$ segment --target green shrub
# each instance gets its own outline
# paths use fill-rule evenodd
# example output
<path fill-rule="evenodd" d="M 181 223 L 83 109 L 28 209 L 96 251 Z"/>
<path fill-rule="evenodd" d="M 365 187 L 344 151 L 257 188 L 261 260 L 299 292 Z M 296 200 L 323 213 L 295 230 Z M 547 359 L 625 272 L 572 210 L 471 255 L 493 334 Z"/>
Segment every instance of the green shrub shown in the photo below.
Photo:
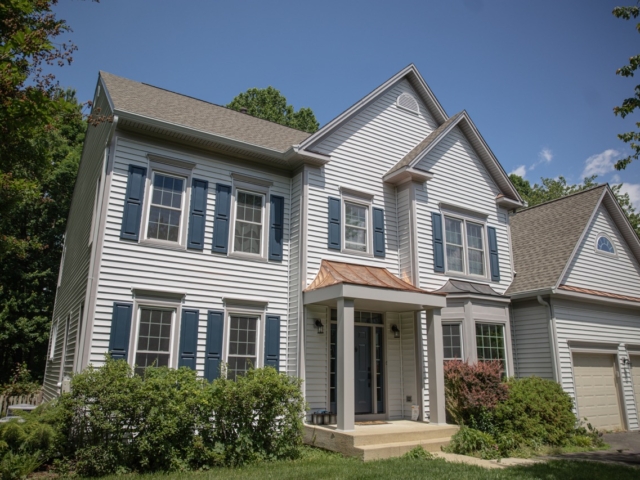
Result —
<path fill-rule="evenodd" d="M 14 453 L 10 451 L 5 453 L 0 461 L 0 477 L 4 480 L 16 480 L 25 478 L 39 467 L 43 463 L 38 454 L 18 453 Z"/>
<path fill-rule="evenodd" d="M 417 446 L 403 455 L 403 458 L 418 460 L 432 460 L 435 458 L 433 454 L 427 451 L 420 446 Z"/>
<path fill-rule="evenodd" d="M 495 439 L 490 434 L 471 428 L 465 426 L 461 426 L 459 431 L 452 436 L 450 445 L 445 449 L 447 452 L 464 455 L 470 455 L 480 453 L 483 458 L 495 458 L 498 453 L 497 445 Z"/>
<path fill-rule="evenodd" d="M 512 437 L 518 444 L 523 444 L 535 448 L 543 444 L 555 446 L 562 446 L 567 444 L 575 429 L 576 418 L 572 410 L 573 403 L 570 397 L 557 382 L 536 377 L 510 379 L 507 383 L 509 390 L 509 397 L 497 406 L 494 412 L 494 419 L 496 427 L 502 436 Z"/>

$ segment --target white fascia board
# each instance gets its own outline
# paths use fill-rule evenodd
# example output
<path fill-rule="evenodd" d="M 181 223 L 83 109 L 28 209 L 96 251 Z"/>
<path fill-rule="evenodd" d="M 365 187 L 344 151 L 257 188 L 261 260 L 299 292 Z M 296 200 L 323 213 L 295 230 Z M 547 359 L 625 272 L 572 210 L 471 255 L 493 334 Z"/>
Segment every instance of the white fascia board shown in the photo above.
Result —
<path fill-rule="evenodd" d="M 101 90 L 106 96 L 108 103 L 110 107 L 111 111 L 115 113 L 115 107 L 108 90 L 101 75 L 99 74 L 98 82 L 98 86 L 100 86 Z"/>
<path fill-rule="evenodd" d="M 306 151 L 302 150 L 299 145 L 294 145 L 288 150 L 284 153 L 285 160 L 303 164 L 310 164 L 316 166 L 321 166 L 325 165 L 331 161 L 331 158 L 328 156 L 320 154 L 314 152 Z"/>
<path fill-rule="evenodd" d="M 583 293 L 570 291 L 561 289 L 558 289 L 553 291 L 554 296 L 556 297 L 568 299 L 576 301 L 582 301 L 590 303 L 603 304 L 624 307 L 630 307 L 636 309 L 640 308 L 640 302 L 631 301 Z"/>
<path fill-rule="evenodd" d="M 431 172 L 418 170 L 410 167 L 411 166 L 405 166 L 400 169 L 384 176 L 382 181 L 394 185 L 399 185 L 411 181 L 422 183 L 431 180 L 435 175 Z"/>
<path fill-rule="evenodd" d="M 442 124 L 447 120 L 448 116 L 414 65 L 412 63 L 371 92 L 324 126 L 301 143 L 300 148 L 305 149 L 332 132 L 342 124 L 359 113 L 362 109 L 385 93 L 390 88 L 401 79 L 410 75 L 420 84 L 431 98 L 427 99 L 423 98 L 427 103 L 431 103 L 436 106 L 437 112 L 431 112 L 439 116 Z"/>
<path fill-rule="evenodd" d="M 457 299 L 468 299 L 479 300 L 487 302 L 507 303 L 511 303 L 511 298 L 507 296 L 508 297 L 499 297 L 486 295 L 482 295 L 469 293 L 449 293 L 446 298 Z"/>
<path fill-rule="evenodd" d="M 523 203 L 509 198 L 507 197 L 499 197 L 501 198 L 496 198 L 496 204 L 501 207 L 508 209 L 515 209 L 523 206 Z"/>
<path fill-rule="evenodd" d="M 363 301 L 374 310 L 389 311 L 397 311 L 420 310 L 446 307 L 446 296 L 425 293 L 404 291 L 369 286 L 346 284 L 337 284 L 303 293 L 305 305 L 318 303 L 322 304 L 331 303 L 340 298 L 351 298 L 357 301 Z"/>
<path fill-rule="evenodd" d="M 516 293 L 517 294 L 510 294 L 511 300 L 534 299 L 538 296 L 547 296 L 553 294 L 554 292 L 553 288 L 549 287 L 545 287 L 545 288 Z"/>

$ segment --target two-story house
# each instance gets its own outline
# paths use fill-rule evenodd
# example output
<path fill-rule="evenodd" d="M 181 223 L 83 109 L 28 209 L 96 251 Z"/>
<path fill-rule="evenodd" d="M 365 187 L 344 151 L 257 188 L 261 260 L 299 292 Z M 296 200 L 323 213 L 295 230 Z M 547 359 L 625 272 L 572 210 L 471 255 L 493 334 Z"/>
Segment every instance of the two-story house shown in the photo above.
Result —
<path fill-rule="evenodd" d="M 520 196 L 465 110 L 449 117 L 414 66 L 408 66 L 312 135 L 186 96 L 101 72 L 95 92 L 94 110 L 114 118 L 88 131 L 70 214 L 54 315 L 45 383 L 46 398 L 58 395 L 66 376 L 91 364 L 101 366 L 106 352 L 142 369 L 149 365 L 188 366 L 210 380 L 224 371 L 233 378 L 252 366 L 270 365 L 304 380 L 304 393 L 311 410 L 337 411 L 337 430 L 353 430 L 355 420 L 407 419 L 417 407 L 420 421 L 445 424 L 443 362 L 449 358 L 501 360 L 507 375 L 514 375 L 509 298 L 504 294 L 514 278 L 508 212 L 523 205 Z"/>

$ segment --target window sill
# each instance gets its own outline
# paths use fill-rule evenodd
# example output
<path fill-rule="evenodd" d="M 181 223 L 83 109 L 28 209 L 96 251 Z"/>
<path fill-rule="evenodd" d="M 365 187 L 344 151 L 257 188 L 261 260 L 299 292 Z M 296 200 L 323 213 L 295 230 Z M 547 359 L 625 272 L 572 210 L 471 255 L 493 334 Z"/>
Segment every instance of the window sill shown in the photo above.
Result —
<path fill-rule="evenodd" d="M 370 258 L 374 258 L 374 256 L 372 253 L 357 251 L 356 250 L 342 249 L 340 252 L 343 254 L 363 257 Z"/>
<path fill-rule="evenodd" d="M 268 263 L 268 259 L 264 257 L 252 254 L 245 253 L 239 252 L 232 252 L 228 255 L 231 259 L 232 258 L 251 261 L 262 263 Z"/>
<path fill-rule="evenodd" d="M 485 276 L 478 276 L 462 274 L 455 272 L 445 272 L 440 275 L 445 275 L 451 278 L 456 279 L 464 280 L 473 281 L 480 283 L 489 283 L 498 284 L 501 282 L 492 281 L 489 277 Z"/>
<path fill-rule="evenodd" d="M 186 247 L 177 243 L 175 244 L 168 242 L 157 241 L 146 239 L 139 242 L 139 245 L 146 246 L 168 250 L 177 251 L 187 251 Z"/>

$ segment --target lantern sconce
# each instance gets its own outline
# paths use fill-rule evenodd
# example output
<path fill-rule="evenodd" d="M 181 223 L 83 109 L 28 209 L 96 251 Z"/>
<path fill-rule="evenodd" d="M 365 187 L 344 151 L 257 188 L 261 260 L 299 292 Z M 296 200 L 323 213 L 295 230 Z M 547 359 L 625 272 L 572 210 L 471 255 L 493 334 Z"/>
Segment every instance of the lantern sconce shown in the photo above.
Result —
<path fill-rule="evenodd" d="M 394 338 L 400 338 L 400 331 L 397 325 L 392 325 L 391 329 L 394 334 Z"/>
<path fill-rule="evenodd" d="M 320 319 L 316 319 L 315 321 L 315 325 L 317 328 L 318 334 L 323 334 L 324 332 L 324 326 Z"/>

